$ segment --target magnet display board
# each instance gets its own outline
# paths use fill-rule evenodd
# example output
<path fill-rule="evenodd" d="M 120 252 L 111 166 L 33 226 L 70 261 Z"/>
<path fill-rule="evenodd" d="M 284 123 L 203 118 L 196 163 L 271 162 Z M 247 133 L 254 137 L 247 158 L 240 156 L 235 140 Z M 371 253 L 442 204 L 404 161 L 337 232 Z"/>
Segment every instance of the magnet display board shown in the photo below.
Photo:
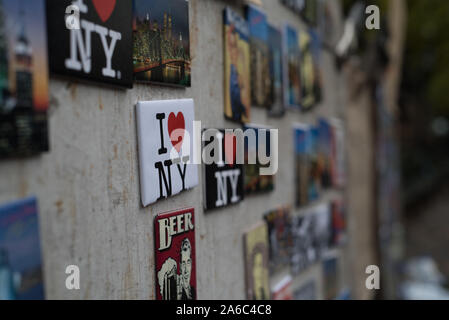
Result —
<path fill-rule="evenodd" d="M 294 158 L 292 124 L 299 122 L 314 124 L 319 117 L 341 117 L 344 110 L 343 81 L 329 53 L 323 52 L 323 101 L 307 114 L 288 109 L 284 118 L 271 118 L 265 108 L 251 108 L 251 122 L 279 129 L 279 169 L 276 175 L 276 186 L 272 192 L 252 196 L 234 205 L 205 214 L 201 170 L 195 175 L 194 170 L 190 171 L 194 187 L 174 195 L 175 183 L 181 191 L 180 180 L 173 184 L 173 196 L 156 202 L 160 195 L 158 171 L 147 182 L 156 193 L 149 193 L 143 202 L 150 205 L 142 207 L 140 174 L 145 170 L 138 160 L 141 153 L 136 106 L 141 101 L 157 101 L 193 99 L 194 105 L 183 117 L 202 121 L 202 128 L 240 128 L 241 124 L 225 119 L 223 114 L 225 97 L 224 68 L 223 10 L 228 4 L 243 17 L 245 12 L 242 6 L 234 1 L 207 0 L 189 0 L 191 69 L 191 88 L 176 88 L 137 83 L 129 90 L 54 77 L 50 77 L 50 153 L 28 161 L 0 161 L 0 202 L 4 203 L 35 193 L 40 205 L 41 239 L 46 295 L 50 299 L 156 299 L 154 236 L 154 217 L 159 214 L 187 207 L 195 210 L 195 231 L 197 265 L 196 294 L 198 299 L 244 299 L 246 295 L 243 255 L 243 233 L 261 220 L 267 211 L 288 204 L 295 205 Z M 281 30 L 284 22 L 299 29 L 304 25 L 296 15 L 278 1 L 264 0 L 263 4 L 270 24 Z M 67 290 L 64 285 L 66 279 L 65 268 L 72 264 L 79 264 L 82 277 L 81 290 Z M 150 142 L 160 147 L 160 127 L 157 119 L 150 119 L 147 125 Z M 166 122 L 172 112 L 176 115 L 192 102 L 187 101 L 175 107 L 169 102 L 158 110 L 166 113 Z M 167 123 L 164 123 L 164 143 L 166 148 L 173 147 L 169 138 Z M 155 156 L 148 153 L 149 162 L 166 161 L 156 152 Z M 306 272 L 321 274 L 317 264 Z M 317 282 L 317 296 L 322 297 L 321 281 Z M 177 179 L 178 169 L 173 166 L 173 179 Z M 323 196 L 330 198 L 333 193 Z"/>

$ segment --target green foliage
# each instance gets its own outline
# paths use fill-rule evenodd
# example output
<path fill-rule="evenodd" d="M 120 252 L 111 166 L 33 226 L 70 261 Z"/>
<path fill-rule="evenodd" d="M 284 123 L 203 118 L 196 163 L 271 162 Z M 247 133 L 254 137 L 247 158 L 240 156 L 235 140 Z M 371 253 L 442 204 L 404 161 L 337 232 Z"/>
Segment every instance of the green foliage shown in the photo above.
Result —
<path fill-rule="evenodd" d="M 406 0 L 408 13 L 407 20 L 408 21 L 404 57 L 403 84 L 402 88 L 403 94 L 416 103 L 430 108 L 431 114 L 449 117 L 449 0 Z M 378 5 L 384 18 L 388 9 L 389 1 L 395 0 L 363 0 L 364 5 Z M 349 13 L 350 9 L 358 0 L 342 0 L 345 16 Z M 371 40 L 377 31 L 363 33 L 361 43 Z"/>
<path fill-rule="evenodd" d="M 408 12 L 408 23 L 404 63 L 404 80 L 405 84 L 404 89 L 408 91 L 407 93 L 424 105 L 428 105 L 431 109 L 432 113 L 440 115 L 449 116 L 449 39 L 448 31 L 449 29 L 449 1 L 445 0 L 407 0 Z"/>
<path fill-rule="evenodd" d="M 372 44 L 376 42 L 379 36 L 379 30 L 367 30 L 365 27 L 365 22 L 368 16 L 363 9 L 363 15 L 361 19 L 359 27 L 358 32 L 358 47 L 355 54 L 361 55 L 365 55 L 367 52 L 367 50 L 372 50 L 373 46 Z M 385 17 L 388 10 L 388 0 L 342 0 L 343 10 L 345 16 L 348 16 L 352 7 L 357 3 L 362 3 L 365 8 L 371 5 L 375 5 L 379 7 L 380 11 L 381 19 L 381 29 L 383 28 L 385 23 L 386 17 Z"/>

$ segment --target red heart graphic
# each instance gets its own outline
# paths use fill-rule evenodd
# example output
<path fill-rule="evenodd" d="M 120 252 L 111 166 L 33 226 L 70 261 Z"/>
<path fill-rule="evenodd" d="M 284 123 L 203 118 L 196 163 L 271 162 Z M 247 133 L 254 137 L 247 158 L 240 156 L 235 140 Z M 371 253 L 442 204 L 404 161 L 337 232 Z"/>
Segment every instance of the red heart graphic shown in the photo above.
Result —
<path fill-rule="evenodd" d="M 237 140 L 235 135 L 233 134 L 226 133 L 225 136 L 225 142 L 224 140 L 225 146 L 225 151 L 226 163 L 233 167 L 235 163 L 236 153 L 236 148 Z"/>
<path fill-rule="evenodd" d="M 180 111 L 176 117 L 174 113 L 170 113 L 168 120 L 168 131 L 170 138 L 172 144 L 179 154 L 182 146 L 185 130 L 185 122 L 184 117 L 182 111 L 181 113 Z"/>
<path fill-rule="evenodd" d="M 103 23 L 107 21 L 110 17 L 114 10 L 116 5 L 116 0 L 92 0 L 95 8 L 100 18 L 103 22 Z"/>

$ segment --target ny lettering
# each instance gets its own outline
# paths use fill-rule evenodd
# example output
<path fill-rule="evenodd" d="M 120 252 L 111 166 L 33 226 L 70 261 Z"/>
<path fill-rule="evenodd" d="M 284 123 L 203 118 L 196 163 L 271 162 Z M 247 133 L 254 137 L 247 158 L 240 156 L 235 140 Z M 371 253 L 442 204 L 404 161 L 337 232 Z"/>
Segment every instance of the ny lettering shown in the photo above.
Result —
<path fill-rule="evenodd" d="M 228 178 L 231 185 L 232 195 L 231 200 L 230 198 L 231 203 L 236 203 L 241 199 L 237 194 L 238 180 L 241 173 L 240 169 L 234 169 L 236 170 L 231 170 L 219 172 L 215 172 L 215 177 L 217 181 L 217 194 L 216 207 L 226 206 L 228 203 Z"/>
<path fill-rule="evenodd" d="M 94 24 L 81 18 L 80 24 L 82 28 L 78 29 L 70 29 L 70 58 L 65 61 L 66 68 L 86 73 L 90 73 L 92 69 L 92 47 L 91 49 L 92 33 L 94 32 L 98 34 L 100 38 L 106 59 L 106 65 L 102 70 L 102 76 L 115 78 L 117 73 L 112 68 L 112 59 L 117 43 L 122 37 L 121 33 L 111 30 L 99 25 Z M 75 0 L 72 5 L 78 6 L 80 12 L 85 14 L 89 10 L 82 0 Z M 108 45 L 108 35 L 111 39 Z M 83 36 L 83 29 L 84 31 L 84 39 Z"/>
<path fill-rule="evenodd" d="M 181 157 L 175 159 L 171 159 L 164 161 L 156 162 L 154 168 L 158 170 L 159 178 L 159 190 L 160 195 L 158 199 L 159 200 L 163 199 L 172 195 L 172 173 L 171 169 L 172 165 L 176 165 L 178 173 L 181 179 L 182 183 L 182 191 L 186 190 L 185 186 L 185 182 L 187 165 L 190 160 L 190 156 L 188 154 L 187 156 Z M 164 145 L 164 126 L 165 114 L 163 113 L 156 114 L 156 119 L 158 120 L 160 128 L 160 147 L 158 151 L 158 155 L 168 154 L 168 149 Z M 185 132 L 186 137 L 188 138 L 187 132 Z"/>

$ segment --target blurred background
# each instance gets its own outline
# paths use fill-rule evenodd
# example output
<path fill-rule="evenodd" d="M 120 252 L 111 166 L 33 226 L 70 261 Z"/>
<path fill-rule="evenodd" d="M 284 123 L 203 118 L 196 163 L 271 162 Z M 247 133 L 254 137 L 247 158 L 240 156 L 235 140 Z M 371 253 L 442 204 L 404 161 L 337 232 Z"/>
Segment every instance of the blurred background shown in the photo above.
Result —
<path fill-rule="evenodd" d="M 446 14 L 449 10 L 447 2 L 443 1 L 428 2 L 419 0 L 408 0 L 396 7 L 392 1 L 367 1 L 363 4 L 375 4 L 380 7 L 385 19 L 390 19 L 389 28 L 376 33 L 363 32 L 357 56 L 365 57 L 365 63 L 369 63 L 373 48 L 377 47 L 377 66 L 388 65 L 384 70 L 387 75 L 392 69 L 399 67 L 395 85 L 385 90 L 397 90 L 388 104 L 396 104 L 389 112 L 390 119 L 381 116 L 376 119 L 377 155 L 381 160 L 386 154 L 385 163 L 377 163 L 377 195 L 379 254 L 380 261 L 387 262 L 395 256 L 394 241 L 394 232 L 401 239 L 397 244 L 401 252 L 390 282 L 400 283 L 395 293 L 396 297 L 406 299 L 447 299 L 447 279 L 449 275 L 447 255 L 445 247 L 449 239 L 447 235 L 447 222 L 449 209 L 447 177 L 448 171 L 448 137 L 449 132 L 447 92 L 448 88 L 448 54 L 449 46 L 443 31 L 447 26 Z M 389 194 L 390 203 L 385 206 L 383 194 L 391 192 L 392 177 L 397 174 L 399 181 L 399 193 Z M 383 228 L 381 223 L 396 215 L 396 231 L 390 232 L 389 227 Z M 345 14 L 349 14 L 358 1 L 343 1 Z M 400 53 L 395 58 L 391 54 L 385 54 L 385 48 L 397 46 Z M 377 297 L 393 297 L 388 284 Z M 392 39 L 393 28 L 402 29 L 400 36 Z M 377 100 L 377 112 L 387 105 Z M 391 143 L 399 158 L 391 157 Z M 389 135 L 390 126 L 394 126 L 393 135 Z M 403 16 L 400 24 L 394 17 Z M 398 166 L 390 172 L 388 166 Z M 373 74 L 377 73 L 376 69 L 370 69 Z M 390 244 L 385 246 L 384 240 Z M 390 41 L 397 41 L 396 45 Z"/>
<path fill-rule="evenodd" d="M 429 3 L 422 1 L 407 1 L 407 10 L 408 18 L 399 102 L 399 126 L 401 150 L 402 199 L 404 206 L 403 210 L 406 233 L 406 259 L 424 256 L 431 258 L 446 280 L 449 275 L 448 260 L 445 248 L 448 238 L 447 234 L 448 202 L 448 162 L 449 115 L 447 90 L 449 61 L 447 53 L 449 45 L 442 32 L 448 25 L 444 12 L 449 12 L 448 2 L 440 1 Z"/>

